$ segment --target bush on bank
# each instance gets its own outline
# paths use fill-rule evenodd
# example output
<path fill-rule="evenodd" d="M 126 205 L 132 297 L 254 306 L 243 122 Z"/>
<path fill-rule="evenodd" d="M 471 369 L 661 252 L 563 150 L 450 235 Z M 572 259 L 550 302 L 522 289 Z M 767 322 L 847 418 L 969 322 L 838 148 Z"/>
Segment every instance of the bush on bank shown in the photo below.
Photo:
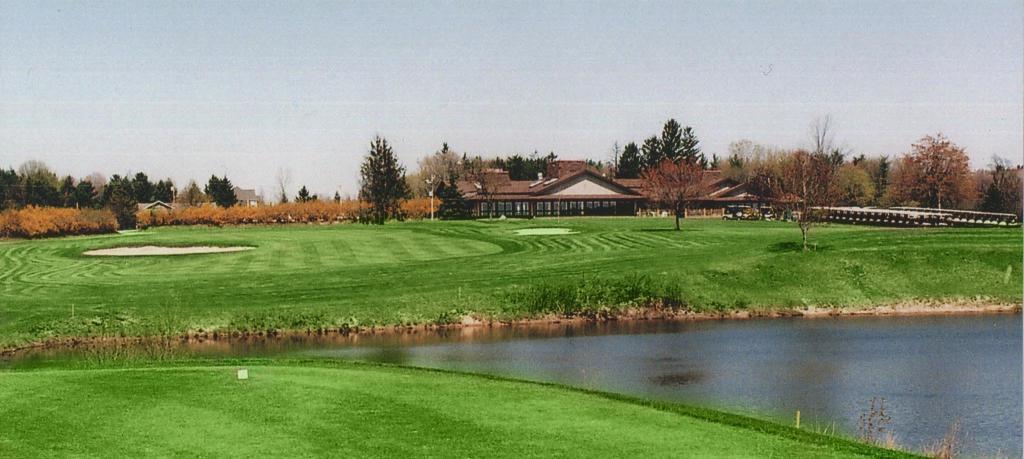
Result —
<path fill-rule="evenodd" d="M 29 238 L 93 234 L 109 233 L 117 231 L 118 223 L 113 213 L 107 210 L 42 207 L 29 206 L 21 209 L 11 209 L 0 212 L 0 237 L 16 237 Z"/>

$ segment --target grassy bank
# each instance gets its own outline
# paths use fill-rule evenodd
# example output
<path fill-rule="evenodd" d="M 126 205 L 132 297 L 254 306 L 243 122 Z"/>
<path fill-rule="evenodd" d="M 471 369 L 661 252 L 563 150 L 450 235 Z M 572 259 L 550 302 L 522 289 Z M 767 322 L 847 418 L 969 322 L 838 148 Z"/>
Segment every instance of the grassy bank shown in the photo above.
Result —
<path fill-rule="evenodd" d="M 0 453 L 18 457 L 53 456 L 136 456 L 147 455 L 238 456 L 285 450 L 292 456 L 324 455 L 448 457 L 484 456 L 519 457 L 538 455 L 584 457 L 688 456 L 771 457 L 899 457 L 903 455 L 846 440 L 716 411 L 540 384 L 435 371 L 327 362 L 250 361 L 186 363 L 136 368 L 55 369 L 0 372 Z M 251 379 L 237 381 L 234 368 L 247 367 Z"/>
<path fill-rule="evenodd" d="M 802 307 L 808 305 L 865 306 L 911 300 L 983 297 L 993 302 L 1020 302 L 1021 229 L 887 229 L 836 225 L 814 231 L 815 252 L 800 253 L 798 231 L 789 223 L 687 220 L 681 233 L 669 230 L 672 223 L 665 219 L 597 218 L 555 220 L 397 223 L 378 227 L 358 225 L 304 225 L 218 228 L 202 227 L 159 228 L 133 234 L 0 242 L 0 347 L 75 336 L 176 335 L 191 331 L 329 328 L 458 321 L 465 315 L 510 318 L 656 303 L 702 311 Z M 146 244 L 167 245 L 243 245 L 257 248 L 239 253 L 135 258 L 86 257 L 81 252 L 98 248 Z M 521 236 L 515 230 L 544 227 L 568 227 L 576 234 Z"/>

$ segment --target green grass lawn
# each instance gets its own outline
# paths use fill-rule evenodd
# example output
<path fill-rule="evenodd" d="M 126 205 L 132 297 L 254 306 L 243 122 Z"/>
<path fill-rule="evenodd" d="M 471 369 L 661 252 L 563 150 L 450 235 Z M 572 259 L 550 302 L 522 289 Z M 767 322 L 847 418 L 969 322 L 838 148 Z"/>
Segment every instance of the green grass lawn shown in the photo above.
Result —
<path fill-rule="evenodd" d="M 856 456 L 899 457 L 898 453 L 748 418 L 698 408 L 651 402 L 554 386 L 434 371 L 340 363 L 252 361 L 230 365 L 214 362 L 157 367 L 0 371 L 0 455 L 7 457 L 68 456 L 119 457 L 157 456 L 224 457 L 275 455 L 381 457 L 513 457 L 536 456 L 607 457 L 852 457 Z M 249 369 L 250 380 L 238 381 L 234 374 L 237 365 Z"/>
<path fill-rule="evenodd" d="M 643 284 L 636 295 L 667 295 L 697 309 L 787 307 L 817 304 L 858 306 L 907 300 L 986 297 L 999 301 L 1021 301 L 1021 229 L 889 229 L 835 225 L 815 229 L 811 236 L 818 250 L 804 254 L 798 250 L 799 232 L 792 223 L 685 220 L 683 231 L 675 232 L 669 219 L 604 218 L 521 221 L 411 222 L 374 226 L 352 225 L 305 225 L 213 228 L 203 227 L 159 228 L 133 234 L 0 242 L 0 348 L 51 338 L 103 335 L 177 335 L 187 331 L 293 329 L 445 321 L 469 313 L 495 317 L 515 317 L 541 312 L 535 304 L 566 289 L 615 287 L 578 301 L 598 303 L 632 300 L 615 296 L 632 284 Z M 88 249 L 145 244 L 174 245 L 251 245 L 256 249 L 237 253 L 136 258 L 86 257 L 81 253 Z M 517 235 L 517 229 L 567 227 L 573 235 Z"/>

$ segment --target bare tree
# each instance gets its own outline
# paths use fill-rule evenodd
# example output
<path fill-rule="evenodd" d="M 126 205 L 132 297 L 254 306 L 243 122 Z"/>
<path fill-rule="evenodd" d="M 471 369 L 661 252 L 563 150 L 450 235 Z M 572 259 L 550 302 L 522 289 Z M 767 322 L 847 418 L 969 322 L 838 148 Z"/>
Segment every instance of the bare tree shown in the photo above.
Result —
<path fill-rule="evenodd" d="M 428 156 L 421 158 L 418 163 L 421 179 L 425 181 L 432 180 L 434 183 L 430 189 L 436 192 L 436 184 L 441 180 L 451 180 L 458 177 L 460 169 L 460 157 L 445 141 L 442 145 L 441 149 Z"/>
<path fill-rule="evenodd" d="M 827 154 L 833 151 L 834 137 L 834 128 L 830 114 L 816 119 L 812 125 L 811 131 L 812 143 L 812 152 L 816 154 Z"/>
<path fill-rule="evenodd" d="M 675 230 L 680 230 L 680 219 L 695 200 L 702 196 L 702 184 L 704 169 L 698 159 L 674 161 L 666 157 L 654 167 L 649 168 L 643 172 L 642 177 L 645 191 L 657 202 L 672 209 L 675 214 Z"/>
<path fill-rule="evenodd" d="M 461 158 L 444 142 L 441 149 L 419 159 L 417 163 L 418 167 L 416 171 L 407 174 L 407 183 L 415 197 L 426 197 L 437 194 L 440 183 L 444 181 L 456 181 L 461 173 Z"/>
<path fill-rule="evenodd" d="M 280 203 L 288 203 L 288 195 L 287 191 L 292 179 L 292 175 L 290 169 L 279 167 L 277 171 L 276 177 L 275 177 L 278 189 L 278 198 Z"/>
<path fill-rule="evenodd" d="M 98 196 L 102 195 L 104 189 L 107 185 L 108 181 L 105 175 L 100 172 L 93 172 L 81 180 L 91 183 L 95 191 L 95 194 Z"/>
<path fill-rule="evenodd" d="M 487 162 L 477 156 L 463 164 L 463 169 L 467 179 L 474 185 L 476 194 L 484 199 L 487 204 L 488 210 L 488 218 L 493 218 L 494 212 L 494 198 L 497 188 L 497 184 Z"/>
<path fill-rule="evenodd" d="M 830 207 L 835 201 L 837 196 L 835 183 L 837 171 L 829 160 L 828 155 L 816 152 L 812 153 L 802 150 L 798 150 L 791 153 L 785 160 L 782 167 L 782 179 L 780 183 L 782 188 L 778 194 L 782 201 L 796 211 L 796 218 L 801 231 L 803 251 L 808 251 L 808 237 L 812 226 L 824 217 L 825 211 L 820 207 Z"/>
<path fill-rule="evenodd" d="M 847 152 L 845 148 L 836 145 L 835 140 L 835 129 L 833 121 L 830 114 L 816 119 L 811 128 L 812 146 L 812 153 L 825 156 L 834 169 L 837 169 L 844 164 Z"/>

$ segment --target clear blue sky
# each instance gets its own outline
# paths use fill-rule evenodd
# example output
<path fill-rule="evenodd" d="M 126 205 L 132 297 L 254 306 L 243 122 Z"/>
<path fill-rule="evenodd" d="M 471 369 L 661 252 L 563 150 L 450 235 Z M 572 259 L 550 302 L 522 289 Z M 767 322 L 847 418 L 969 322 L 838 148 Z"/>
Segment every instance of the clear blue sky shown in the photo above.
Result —
<path fill-rule="evenodd" d="M 1024 8 L 1019 1 L 991 2 L 637 2 L 205 2 L 170 1 L 68 2 L 0 0 L 0 167 L 40 158 L 62 173 L 145 171 L 179 181 L 225 173 L 237 184 L 271 190 L 278 167 L 291 168 L 294 188 L 303 183 L 320 192 L 356 192 L 358 164 L 373 134 L 386 135 L 407 167 L 447 140 L 456 150 L 485 155 L 554 151 L 563 158 L 608 158 L 613 142 L 643 141 L 671 117 L 695 128 L 707 153 L 724 153 L 729 143 L 743 138 L 784 147 L 803 145 L 813 118 L 830 113 L 837 124 L 837 138 L 857 154 L 896 154 L 924 134 L 941 131 L 969 150 L 974 167 L 984 166 L 993 153 L 1021 162 L 1024 101 Z"/>

